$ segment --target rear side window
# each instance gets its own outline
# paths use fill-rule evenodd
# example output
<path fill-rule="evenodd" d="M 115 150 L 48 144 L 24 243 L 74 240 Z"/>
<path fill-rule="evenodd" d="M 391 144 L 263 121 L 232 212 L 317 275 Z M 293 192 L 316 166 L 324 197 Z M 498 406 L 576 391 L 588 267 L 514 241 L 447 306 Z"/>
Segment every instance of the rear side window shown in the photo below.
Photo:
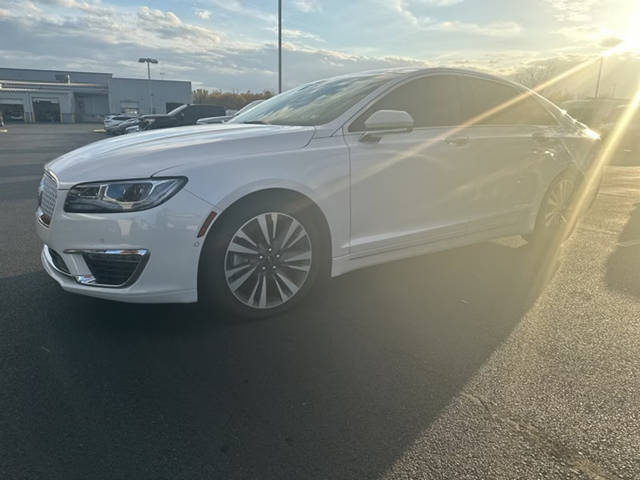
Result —
<path fill-rule="evenodd" d="M 460 78 L 460 86 L 465 95 L 462 114 L 466 121 L 474 119 L 474 124 L 481 125 L 555 125 L 558 123 L 553 116 L 545 110 L 533 96 L 527 96 L 517 99 L 524 93 L 508 85 L 493 81 L 466 77 L 468 78 Z"/>
<path fill-rule="evenodd" d="M 457 84 L 457 77 L 450 75 L 437 75 L 414 80 L 406 84 L 399 86 L 372 105 L 349 126 L 349 132 L 360 132 L 365 130 L 364 123 L 367 118 L 377 110 L 399 110 L 408 112 L 413 118 L 415 123 L 415 128 L 428 127 L 454 126 L 460 122 L 460 108 Z"/>
<path fill-rule="evenodd" d="M 202 105 L 200 106 L 201 110 L 197 113 L 202 114 L 206 114 L 206 116 L 223 116 L 225 115 L 225 111 L 224 107 L 219 106 L 215 105 Z"/>

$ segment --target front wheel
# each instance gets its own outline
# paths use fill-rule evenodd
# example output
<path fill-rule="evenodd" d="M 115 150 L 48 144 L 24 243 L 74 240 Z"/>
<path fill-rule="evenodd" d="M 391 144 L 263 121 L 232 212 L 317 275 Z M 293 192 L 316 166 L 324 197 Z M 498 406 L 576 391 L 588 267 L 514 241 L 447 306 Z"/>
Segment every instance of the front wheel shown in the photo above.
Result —
<path fill-rule="evenodd" d="M 206 300 L 211 300 L 237 315 L 252 318 L 266 317 L 285 310 L 296 304 L 309 292 L 325 262 L 322 236 L 310 210 L 277 200 L 259 201 L 260 209 L 248 204 L 242 204 L 228 213 L 208 236 L 200 267 L 202 273 L 200 295 Z"/>

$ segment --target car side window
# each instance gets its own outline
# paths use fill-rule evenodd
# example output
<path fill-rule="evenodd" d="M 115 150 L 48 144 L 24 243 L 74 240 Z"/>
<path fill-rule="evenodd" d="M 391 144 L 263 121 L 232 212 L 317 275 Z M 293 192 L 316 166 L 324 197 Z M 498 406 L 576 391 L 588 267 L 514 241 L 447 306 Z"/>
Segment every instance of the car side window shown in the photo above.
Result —
<path fill-rule="evenodd" d="M 496 81 L 473 78 L 460 78 L 461 89 L 466 93 L 466 100 L 463 105 L 463 116 L 466 121 L 471 121 L 477 125 L 556 125 L 557 121 L 550 113 L 546 111 L 533 96 L 522 96 L 522 92 L 513 87 Z"/>
<path fill-rule="evenodd" d="M 395 89 L 376 102 L 357 118 L 349 127 L 349 132 L 361 132 L 365 130 L 364 123 L 367 118 L 376 111 L 386 109 L 406 111 L 414 118 L 414 128 L 429 127 L 442 127 L 458 125 L 460 117 L 459 96 L 456 81 L 457 77 L 452 75 L 435 75 L 414 80 Z"/>
<path fill-rule="evenodd" d="M 199 116 L 200 111 L 199 106 L 195 106 L 185 109 L 184 114 L 184 121 L 195 121 Z"/>

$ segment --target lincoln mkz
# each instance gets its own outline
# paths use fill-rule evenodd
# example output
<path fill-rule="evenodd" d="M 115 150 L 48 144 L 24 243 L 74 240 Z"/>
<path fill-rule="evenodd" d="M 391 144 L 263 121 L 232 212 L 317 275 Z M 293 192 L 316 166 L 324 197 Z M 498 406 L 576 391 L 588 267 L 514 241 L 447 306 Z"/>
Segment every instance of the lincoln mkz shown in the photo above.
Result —
<path fill-rule="evenodd" d="M 279 312 L 299 302 L 322 276 L 337 276 L 363 267 L 511 235 L 522 235 L 531 240 L 550 238 L 567 225 L 578 192 L 590 185 L 589 195 L 594 196 L 598 182 L 591 178 L 599 141 L 597 134 L 539 95 L 519 85 L 489 75 L 454 69 L 396 69 L 347 75 L 309 83 L 279 94 L 224 123 L 156 130 L 100 141 L 63 155 L 47 164 L 38 193 L 37 230 L 44 244 L 41 256 L 45 270 L 67 291 L 124 302 L 180 302 L 211 301 L 240 316 L 259 317 Z"/>

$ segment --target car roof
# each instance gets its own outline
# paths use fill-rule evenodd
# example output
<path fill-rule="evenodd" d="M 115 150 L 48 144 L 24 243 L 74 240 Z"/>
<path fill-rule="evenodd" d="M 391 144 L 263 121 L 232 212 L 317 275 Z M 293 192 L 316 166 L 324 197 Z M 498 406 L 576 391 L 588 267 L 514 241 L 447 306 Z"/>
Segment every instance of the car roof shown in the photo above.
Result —
<path fill-rule="evenodd" d="M 398 67 L 394 68 L 379 69 L 355 72 L 336 76 L 325 79 L 352 78 L 367 76 L 374 76 L 386 74 L 397 74 L 396 78 L 404 76 L 409 77 L 417 77 L 430 74 L 436 74 L 440 73 L 444 74 L 465 75 L 471 75 L 492 80 L 503 81 L 516 84 L 516 83 L 501 77 L 484 72 L 470 69 L 465 69 L 449 67 Z"/>

